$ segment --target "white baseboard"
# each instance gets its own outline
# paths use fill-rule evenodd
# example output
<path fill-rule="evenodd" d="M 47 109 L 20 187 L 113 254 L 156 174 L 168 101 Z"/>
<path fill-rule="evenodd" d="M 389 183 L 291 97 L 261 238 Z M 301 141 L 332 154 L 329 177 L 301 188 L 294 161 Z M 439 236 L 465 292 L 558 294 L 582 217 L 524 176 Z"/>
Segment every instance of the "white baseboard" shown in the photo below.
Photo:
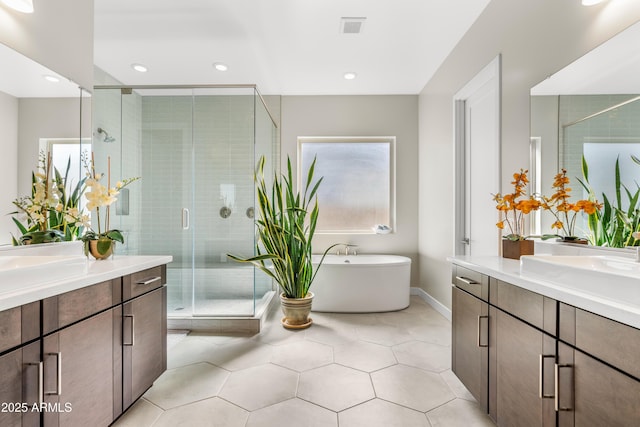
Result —
<path fill-rule="evenodd" d="M 421 288 L 417 287 L 410 287 L 410 294 L 418 296 L 430 305 L 437 311 L 450 321 L 451 321 L 451 310 L 434 298 L 429 294 Z"/>

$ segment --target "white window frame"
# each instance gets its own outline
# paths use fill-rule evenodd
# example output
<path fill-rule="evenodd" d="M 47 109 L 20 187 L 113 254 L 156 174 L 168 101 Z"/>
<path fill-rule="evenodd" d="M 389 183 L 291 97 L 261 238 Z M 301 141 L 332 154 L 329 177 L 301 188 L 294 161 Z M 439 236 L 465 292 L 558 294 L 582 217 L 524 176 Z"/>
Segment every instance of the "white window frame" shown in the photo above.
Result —
<path fill-rule="evenodd" d="M 302 136 L 297 138 L 297 182 L 298 188 L 301 188 L 302 183 L 306 176 L 306 171 L 302 171 L 302 144 L 307 143 L 388 143 L 389 145 L 389 202 L 389 220 L 390 224 L 385 224 L 391 228 L 391 233 L 395 233 L 396 229 L 396 136 Z M 373 228 L 374 224 L 366 224 L 361 229 L 345 230 L 325 230 L 317 229 L 315 234 L 348 234 L 376 234 Z M 320 206 L 320 215 L 322 215 L 322 206 Z"/>

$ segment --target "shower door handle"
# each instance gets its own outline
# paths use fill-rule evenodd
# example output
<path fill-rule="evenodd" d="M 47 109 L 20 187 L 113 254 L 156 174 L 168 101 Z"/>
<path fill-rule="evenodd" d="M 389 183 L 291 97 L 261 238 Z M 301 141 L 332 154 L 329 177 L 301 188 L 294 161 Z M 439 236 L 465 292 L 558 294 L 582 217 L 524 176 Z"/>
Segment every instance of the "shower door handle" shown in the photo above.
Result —
<path fill-rule="evenodd" d="M 189 209 L 186 208 L 182 208 L 182 229 L 187 231 L 190 227 L 190 214 Z"/>

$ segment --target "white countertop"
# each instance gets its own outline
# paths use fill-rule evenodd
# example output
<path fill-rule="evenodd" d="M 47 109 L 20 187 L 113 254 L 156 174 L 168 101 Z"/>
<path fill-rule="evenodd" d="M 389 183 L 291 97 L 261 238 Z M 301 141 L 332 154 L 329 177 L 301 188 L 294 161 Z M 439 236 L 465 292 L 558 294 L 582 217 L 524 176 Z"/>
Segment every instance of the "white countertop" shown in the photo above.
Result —
<path fill-rule="evenodd" d="M 7 291 L 3 291 L 0 283 L 0 311 L 8 309 L 81 288 L 157 266 L 172 262 L 172 256 L 116 256 L 109 259 L 98 261 L 86 259 L 87 267 L 87 272 L 67 279 L 47 282 L 45 277 L 42 284 Z"/>
<path fill-rule="evenodd" d="M 448 258 L 451 263 L 472 269 L 481 273 L 537 293 L 628 325 L 640 329 L 640 309 L 637 305 L 620 303 L 606 298 L 606 292 L 600 295 L 593 294 L 566 287 L 525 276 L 520 273 L 520 261 L 494 256 L 456 256 Z"/>

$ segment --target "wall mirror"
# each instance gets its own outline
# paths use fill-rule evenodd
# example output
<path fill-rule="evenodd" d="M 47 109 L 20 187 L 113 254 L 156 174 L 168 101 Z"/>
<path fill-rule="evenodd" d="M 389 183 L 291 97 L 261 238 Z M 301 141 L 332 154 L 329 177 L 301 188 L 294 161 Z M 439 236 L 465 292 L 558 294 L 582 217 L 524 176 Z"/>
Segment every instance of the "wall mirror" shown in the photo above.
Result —
<path fill-rule="evenodd" d="M 629 27 L 598 47 L 548 78 L 531 89 L 531 142 L 532 176 L 537 177 L 535 190 L 550 195 L 554 175 L 562 168 L 567 169 L 574 197 L 583 199 L 588 195 L 577 180 L 583 178 L 582 161 L 583 155 L 589 168 L 589 182 L 601 202 L 603 192 L 611 202 L 616 200 L 616 160 L 619 166 L 620 182 L 634 192 L 640 182 L 640 166 L 632 160 L 632 156 L 640 158 L 640 56 L 640 22 Z M 542 222 L 538 221 L 538 232 L 549 233 L 551 220 L 543 215 Z M 621 201 L 623 208 L 628 207 L 628 199 L 623 190 Z"/>
<path fill-rule="evenodd" d="M 71 157 L 72 161 L 71 172 L 77 177 L 81 176 L 80 157 L 81 150 L 88 149 L 82 145 L 90 144 L 92 136 L 91 125 L 91 93 L 67 78 L 0 43 L 0 61 L 2 68 L 0 75 L 0 93 L 4 115 L 0 132 L 2 139 L 2 145 L 9 153 L 17 151 L 17 160 L 12 157 L 3 159 L 1 163 L 5 174 L 15 175 L 17 186 L 16 190 L 10 189 L 10 194 L 3 194 L 0 230 L 0 244 L 10 244 L 10 233 L 15 233 L 16 229 L 7 213 L 13 210 L 12 200 L 19 196 L 31 194 L 31 172 L 37 169 L 39 152 L 50 151 L 53 155 L 54 165 L 60 170 L 66 169 L 66 162 Z"/>

